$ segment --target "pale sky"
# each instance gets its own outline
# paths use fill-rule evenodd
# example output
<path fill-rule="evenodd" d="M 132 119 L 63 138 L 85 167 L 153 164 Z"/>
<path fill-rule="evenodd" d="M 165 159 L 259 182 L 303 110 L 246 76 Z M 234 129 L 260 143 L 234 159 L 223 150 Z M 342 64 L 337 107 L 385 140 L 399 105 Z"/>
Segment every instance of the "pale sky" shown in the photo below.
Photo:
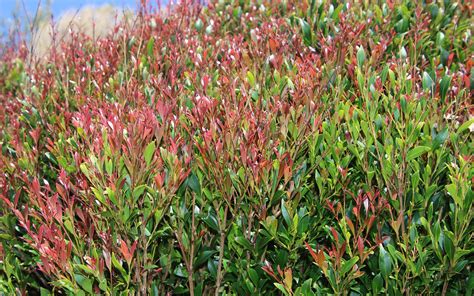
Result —
<path fill-rule="evenodd" d="M 52 12 L 55 17 L 60 16 L 64 12 L 68 10 L 75 10 L 87 5 L 96 5 L 111 4 L 120 7 L 135 8 L 136 6 L 137 0 L 50 0 Z M 11 18 L 13 12 L 18 11 L 23 15 L 25 10 L 23 4 L 29 14 L 34 16 L 39 0 L 0 0 L 0 20 L 6 21 L 9 18 Z M 41 4 L 43 5 L 49 1 L 47 0 L 41 0 Z M 162 4 L 166 4 L 169 0 L 160 0 Z M 151 0 L 151 4 L 155 4 L 158 0 Z"/>

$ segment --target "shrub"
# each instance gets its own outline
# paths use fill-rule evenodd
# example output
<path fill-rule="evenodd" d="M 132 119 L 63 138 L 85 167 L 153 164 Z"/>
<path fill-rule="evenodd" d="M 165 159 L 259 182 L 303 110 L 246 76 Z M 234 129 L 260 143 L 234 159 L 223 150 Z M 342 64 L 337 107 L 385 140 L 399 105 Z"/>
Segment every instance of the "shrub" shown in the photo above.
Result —
<path fill-rule="evenodd" d="M 473 286 L 472 221 L 473 140 L 472 129 L 473 61 L 470 4 L 452 1 L 416 3 L 410 1 L 336 4 L 329 1 L 226 1 L 202 4 L 186 2 L 171 8 L 168 14 L 158 14 L 143 6 L 133 27 L 122 23 L 109 35 L 95 40 L 84 34 L 71 33 L 58 50 L 52 49 L 43 63 L 31 63 L 24 43 L 4 49 L 0 64 L 1 174 L 0 181 L 0 291 L 9 294 L 126 295 L 216 294 L 355 295 L 470 294 Z"/>

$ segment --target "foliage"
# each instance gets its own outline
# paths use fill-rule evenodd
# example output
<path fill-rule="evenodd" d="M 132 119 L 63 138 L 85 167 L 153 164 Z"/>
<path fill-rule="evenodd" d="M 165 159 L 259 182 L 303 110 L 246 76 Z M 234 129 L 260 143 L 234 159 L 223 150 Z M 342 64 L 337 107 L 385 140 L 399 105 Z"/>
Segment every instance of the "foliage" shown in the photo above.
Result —
<path fill-rule="evenodd" d="M 123 22 L 109 36 L 96 40 L 74 32 L 59 48 L 54 48 L 39 62 L 31 58 L 25 44 L 5 45 L 0 62 L 0 215 L 0 291 L 6 295 L 33 293 L 44 295 L 165 295 L 170 294 L 215 295 L 329 295 L 411 295 L 416 294 L 469 295 L 474 285 L 473 262 L 473 133 L 473 83 L 472 4 L 452 1 L 416 2 L 386 1 L 338 4 L 334 1 L 278 1 L 222 0 L 203 5 L 189 2 L 169 8 L 167 15 L 142 8 L 133 24 Z"/>

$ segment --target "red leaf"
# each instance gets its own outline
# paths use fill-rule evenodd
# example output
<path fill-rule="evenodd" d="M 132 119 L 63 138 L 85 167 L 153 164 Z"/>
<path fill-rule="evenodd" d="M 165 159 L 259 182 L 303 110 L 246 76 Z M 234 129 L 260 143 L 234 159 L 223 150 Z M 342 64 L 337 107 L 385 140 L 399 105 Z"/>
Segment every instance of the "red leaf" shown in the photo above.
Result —
<path fill-rule="evenodd" d="M 130 265 L 132 258 L 132 254 L 129 249 L 125 241 L 123 240 L 121 240 L 121 243 L 120 250 L 124 258 L 127 262 L 128 265 Z"/>
<path fill-rule="evenodd" d="M 322 269 L 325 274 L 327 270 L 327 263 L 325 260 L 324 252 L 321 250 L 319 250 L 317 254 L 314 251 L 311 247 L 307 242 L 305 242 L 306 246 L 317 266 Z"/>
<path fill-rule="evenodd" d="M 107 267 L 109 270 L 110 271 L 112 270 L 111 261 L 111 257 L 109 252 L 105 250 L 103 250 L 103 254 L 105 261 L 105 263 Z"/>
<path fill-rule="evenodd" d="M 265 272 L 277 281 L 279 282 L 279 280 L 277 276 L 275 274 L 272 268 L 268 262 L 267 260 L 265 263 L 265 266 L 262 267 L 262 270 Z"/>
<path fill-rule="evenodd" d="M 353 207 L 353 212 L 355 217 L 358 218 L 359 216 L 359 211 L 357 207 Z"/>
<path fill-rule="evenodd" d="M 31 185 L 32 187 L 33 193 L 38 196 L 40 192 L 40 186 L 39 182 L 37 178 L 33 178 L 35 179 L 33 180 Z"/>
<path fill-rule="evenodd" d="M 158 189 L 161 189 L 163 187 L 164 181 L 164 177 L 161 176 L 161 174 L 157 174 L 154 178 L 155 180 L 156 186 L 157 184 Z"/>
<path fill-rule="evenodd" d="M 277 269 L 277 270 L 280 276 L 283 277 L 283 272 L 278 264 Z"/>
<path fill-rule="evenodd" d="M 270 38 L 269 41 L 269 45 L 272 52 L 276 52 L 279 46 L 278 42 L 274 39 Z"/>
<path fill-rule="evenodd" d="M 362 260 L 363 256 L 364 248 L 364 244 L 363 239 L 359 236 L 357 240 L 357 244 L 359 255 L 359 256 Z"/>
<path fill-rule="evenodd" d="M 333 236 L 336 241 L 337 245 L 339 243 L 339 239 L 337 231 L 332 227 L 331 226 L 331 231 Z"/>
<path fill-rule="evenodd" d="M 133 244 L 131 248 L 131 256 L 132 254 L 132 257 L 135 252 L 137 246 L 138 240 L 136 240 Z"/>
<path fill-rule="evenodd" d="M 355 235 L 355 230 L 354 226 L 352 222 L 348 216 L 345 216 L 346 220 L 347 223 L 352 233 Z"/>
<path fill-rule="evenodd" d="M 315 262 L 318 263 L 318 259 L 317 255 L 313 250 L 310 245 L 306 242 L 305 241 L 306 247 L 310 253 Z"/>

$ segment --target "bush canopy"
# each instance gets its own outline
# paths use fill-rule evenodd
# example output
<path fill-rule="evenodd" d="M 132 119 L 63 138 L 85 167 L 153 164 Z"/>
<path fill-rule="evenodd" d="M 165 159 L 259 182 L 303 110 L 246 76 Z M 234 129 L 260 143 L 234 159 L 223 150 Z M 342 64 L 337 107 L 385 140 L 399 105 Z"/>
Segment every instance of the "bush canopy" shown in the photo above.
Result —
<path fill-rule="evenodd" d="M 471 295 L 474 285 L 473 258 L 473 107 L 474 71 L 472 2 L 466 1 L 350 1 L 341 5 L 336 1 L 219 0 L 205 4 L 189 1 L 167 7 L 167 12 L 141 6 L 133 21 L 120 22 L 110 34 L 97 38 L 71 31 L 68 38 L 52 38 L 50 49 L 38 58 L 25 42 L 3 43 L 0 54 L 0 295 L 365 295 Z"/>

